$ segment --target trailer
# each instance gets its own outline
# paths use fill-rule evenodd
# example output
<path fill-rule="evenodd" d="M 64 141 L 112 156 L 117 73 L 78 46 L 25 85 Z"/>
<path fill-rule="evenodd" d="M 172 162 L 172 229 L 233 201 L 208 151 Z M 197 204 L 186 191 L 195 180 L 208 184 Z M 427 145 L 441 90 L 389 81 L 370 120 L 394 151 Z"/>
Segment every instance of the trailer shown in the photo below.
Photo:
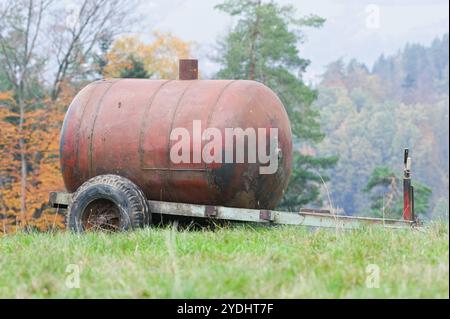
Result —
<path fill-rule="evenodd" d="M 270 210 L 249 209 L 209 205 L 203 205 L 175 202 L 171 202 L 151 200 L 147 200 L 147 204 L 150 212 L 150 214 L 164 216 L 179 216 L 213 221 L 216 220 L 255 223 L 263 225 L 287 225 L 342 229 L 355 229 L 369 225 L 377 225 L 392 229 L 410 229 L 420 227 L 420 221 L 414 216 L 414 201 L 413 188 L 411 185 L 411 160 L 408 149 L 404 149 L 404 163 L 403 194 L 404 201 L 403 218 L 398 220 L 394 219 L 338 215 L 328 210 L 321 210 L 317 209 L 303 208 L 298 212 L 289 212 Z M 49 200 L 50 206 L 61 211 L 67 211 L 71 206 L 74 193 L 60 192 L 51 192 Z M 101 214 L 97 216 L 96 220 L 90 228 L 94 230 L 117 230 L 113 224 L 108 224 L 108 218 L 109 210 L 105 209 Z"/>
<path fill-rule="evenodd" d="M 293 148 L 290 121 L 282 101 L 270 88 L 259 82 L 244 80 L 198 80 L 198 60 L 179 60 L 179 80 L 117 79 L 97 81 L 88 85 L 75 96 L 66 114 L 61 132 L 60 147 L 61 172 L 67 192 L 50 193 L 50 206 L 67 213 L 67 228 L 79 232 L 94 229 L 117 231 L 149 226 L 157 217 L 166 216 L 274 224 L 281 224 L 351 229 L 370 224 L 376 224 L 391 228 L 409 228 L 417 226 L 418 222 L 414 215 L 414 202 L 410 171 L 411 161 L 408 150 L 404 150 L 404 207 L 402 220 L 337 215 L 332 210 L 302 209 L 298 212 L 284 212 L 274 210 L 284 194 L 292 169 Z M 185 155 L 179 156 L 178 136 L 187 136 L 187 143 L 181 148 Z"/>

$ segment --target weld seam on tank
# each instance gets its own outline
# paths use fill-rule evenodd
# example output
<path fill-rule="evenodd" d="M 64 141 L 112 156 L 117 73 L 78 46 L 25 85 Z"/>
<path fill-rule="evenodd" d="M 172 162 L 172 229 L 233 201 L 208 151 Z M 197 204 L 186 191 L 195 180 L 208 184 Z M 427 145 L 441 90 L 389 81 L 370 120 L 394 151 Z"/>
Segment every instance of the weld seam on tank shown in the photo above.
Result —
<path fill-rule="evenodd" d="M 213 114 L 214 114 L 218 104 L 226 90 L 234 83 L 236 82 L 236 80 L 232 80 L 226 84 L 219 94 L 215 102 L 215 103 L 211 109 L 210 113 L 207 120 L 206 127 L 207 129 L 210 126 Z M 207 165 L 205 162 L 206 179 L 207 177 L 208 183 L 208 188 L 211 192 L 213 187 L 211 184 L 211 175 L 211 171 L 207 169 Z"/>
<path fill-rule="evenodd" d="M 145 127 L 147 117 L 151 107 L 156 97 L 160 91 L 162 87 L 171 82 L 173 81 L 171 80 L 166 80 L 159 86 L 157 90 L 155 90 L 149 100 L 149 104 L 146 106 L 141 123 L 139 135 L 139 143 L 138 150 L 140 159 L 139 160 L 140 165 L 141 169 L 145 169 L 143 161 L 144 161 L 143 157 L 144 153 L 142 146 L 144 139 L 144 125 Z"/>
<path fill-rule="evenodd" d="M 271 126 L 273 125 L 273 121 L 271 117 L 268 115 L 267 110 L 263 110 L 264 113 L 263 113 L 266 119 L 267 119 Z M 255 95 L 253 95 L 250 101 L 254 101 L 253 100 L 255 97 Z M 282 102 L 281 101 L 280 99 L 280 103 L 284 106 Z M 276 95 L 278 99 L 278 97 L 276 94 L 275 97 Z"/>
<path fill-rule="evenodd" d="M 163 186 L 162 193 L 167 192 L 171 200 L 177 200 L 173 198 L 172 193 L 168 190 L 170 189 L 168 184 L 169 178 L 168 176 L 171 174 L 170 167 L 170 161 L 171 163 L 170 156 L 170 150 L 172 146 L 173 145 L 171 139 L 170 141 L 170 136 L 173 129 L 174 121 L 175 117 L 177 114 L 178 109 L 187 91 L 194 85 L 195 81 L 191 81 L 186 87 L 181 95 L 178 100 L 174 111 L 172 117 L 170 127 L 168 134 L 169 147 L 167 148 L 167 152 L 166 154 L 167 158 L 167 162 L 169 166 L 169 170 L 162 171 L 159 173 L 165 176 Z"/>
<path fill-rule="evenodd" d="M 147 107 L 145 111 L 145 114 L 141 123 L 140 134 L 139 148 L 140 164 L 142 170 L 146 169 L 144 165 L 144 151 L 143 147 L 144 135 L 144 126 L 145 126 L 148 114 L 153 104 L 156 97 L 161 91 L 162 88 L 169 83 L 173 81 L 171 80 L 167 80 L 159 86 L 157 90 L 154 93 L 151 98 L 150 103 Z M 160 176 L 161 178 L 161 173 L 158 173 Z"/>
<path fill-rule="evenodd" d="M 86 111 L 87 106 L 89 105 L 89 101 L 91 100 L 92 96 L 97 88 L 93 88 L 89 94 L 89 98 L 86 101 L 83 106 L 83 110 L 81 114 L 79 125 L 77 131 L 76 143 L 77 147 L 76 146 L 77 153 L 76 151 L 77 157 L 77 162 L 76 169 L 80 172 L 81 172 L 80 167 L 80 155 L 79 157 L 80 151 L 80 144 L 81 124 L 82 124 L 84 119 L 84 115 Z M 115 82 L 113 81 L 108 81 L 109 83 L 108 90 Z M 101 87 L 98 85 L 99 83 L 98 81 L 94 83 L 96 83 L 98 87 Z"/>
<path fill-rule="evenodd" d="M 101 98 L 97 104 L 96 108 L 96 112 L 94 116 L 94 118 L 91 129 L 90 136 L 89 152 L 88 156 L 89 160 L 89 178 L 93 177 L 93 161 L 92 157 L 93 151 L 93 138 L 96 121 L 102 104 L 106 95 L 111 89 L 114 85 L 122 81 L 124 79 L 120 79 L 111 83 L 111 85 L 106 89 Z"/>
<path fill-rule="evenodd" d="M 206 124 L 206 128 L 209 128 L 209 126 L 211 122 L 212 116 L 214 113 L 215 109 L 216 109 L 219 102 L 224 93 L 232 84 L 236 82 L 236 80 L 232 80 L 224 86 L 224 87 L 219 94 L 212 108 L 211 109 L 210 113 L 208 116 L 207 122 Z M 206 166 L 206 163 L 205 164 Z"/>
<path fill-rule="evenodd" d="M 64 135 L 65 133 L 66 135 L 66 126 L 68 123 L 68 119 L 66 122 L 66 118 L 64 118 L 63 125 L 61 132 L 60 131 L 59 156 L 61 169 L 63 169 L 62 161 L 62 157 L 63 141 L 65 140 Z M 83 105 L 83 106 L 81 118 L 78 124 L 78 128 L 76 132 L 76 136 L 74 144 L 76 145 L 76 152 L 74 155 L 79 153 L 79 146 L 78 146 L 80 135 L 81 120 L 84 115 L 87 103 Z M 85 89 L 87 90 L 90 86 L 94 87 L 89 92 L 88 98 L 87 101 L 91 100 L 92 95 L 96 88 L 93 86 L 98 86 L 98 81 L 96 82 L 91 83 L 84 88 L 80 93 Z M 77 165 L 73 168 L 79 170 L 78 168 L 79 164 L 79 158 L 77 155 L 76 160 Z"/>

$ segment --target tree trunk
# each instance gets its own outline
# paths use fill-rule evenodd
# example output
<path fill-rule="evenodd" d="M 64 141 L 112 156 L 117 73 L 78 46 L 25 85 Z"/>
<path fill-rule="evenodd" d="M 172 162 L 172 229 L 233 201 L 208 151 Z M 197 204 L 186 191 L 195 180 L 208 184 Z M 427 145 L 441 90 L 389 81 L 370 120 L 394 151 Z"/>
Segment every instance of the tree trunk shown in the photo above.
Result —
<path fill-rule="evenodd" d="M 23 134 L 23 129 L 25 113 L 25 104 L 22 96 L 20 92 L 18 97 L 19 103 L 20 112 L 19 127 L 19 146 L 20 150 L 21 170 L 20 179 L 21 191 L 20 195 L 21 199 L 21 225 L 25 224 L 26 210 L 26 195 L 27 173 L 26 150 L 25 140 Z"/>
<path fill-rule="evenodd" d="M 249 77 L 250 81 L 255 79 L 256 59 L 256 43 L 259 32 L 260 16 L 258 10 L 261 4 L 261 0 L 256 3 L 257 10 L 256 8 L 256 18 L 255 23 L 254 30 L 251 35 L 250 57 L 249 72 Z"/>
<path fill-rule="evenodd" d="M 0 192 L 0 194 L 0 205 L 2 217 L 2 219 L 5 219 L 6 217 L 6 209 L 3 198 L 1 194 Z M 3 189 L 3 181 L 1 175 L 0 178 L 0 191 Z"/>

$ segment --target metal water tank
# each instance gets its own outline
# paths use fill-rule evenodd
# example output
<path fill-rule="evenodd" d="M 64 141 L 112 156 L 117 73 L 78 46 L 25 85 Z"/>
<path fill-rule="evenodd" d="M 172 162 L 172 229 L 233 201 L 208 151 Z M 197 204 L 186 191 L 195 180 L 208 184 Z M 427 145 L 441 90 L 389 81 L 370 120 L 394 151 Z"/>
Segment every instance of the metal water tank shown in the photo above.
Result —
<path fill-rule="evenodd" d="M 67 190 L 73 192 L 84 182 L 92 177 L 103 174 L 115 174 L 128 178 L 141 188 L 148 199 L 198 204 L 250 208 L 273 209 L 279 202 L 287 185 L 291 171 L 292 143 L 290 123 L 283 104 L 273 91 L 259 82 L 243 80 L 198 80 L 181 72 L 179 80 L 117 79 L 97 81 L 88 85 L 73 100 L 66 115 L 61 133 L 60 148 L 61 169 Z M 226 149 L 226 128 L 254 129 L 258 133 L 258 129 L 278 129 L 277 168 L 273 174 L 261 174 L 260 167 L 266 166 L 258 161 L 251 163 L 246 155 L 244 162 L 220 163 L 206 163 L 199 153 L 207 143 L 195 130 L 196 123 L 203 129 L 216 128 L 221 132 L 222 148 L 212 151 L 224 154 L 237 149 Z M 184 128 L 192 136 L 189 163 L 175 163 L 170 157 L 170 150 L 178 141 L 170 139 L 172 131 L 177 128 Z M 201 158 L 199 162 L 193 162 L 194 158 Z M 235 140 L 234 147 L 239 144 Z"/>

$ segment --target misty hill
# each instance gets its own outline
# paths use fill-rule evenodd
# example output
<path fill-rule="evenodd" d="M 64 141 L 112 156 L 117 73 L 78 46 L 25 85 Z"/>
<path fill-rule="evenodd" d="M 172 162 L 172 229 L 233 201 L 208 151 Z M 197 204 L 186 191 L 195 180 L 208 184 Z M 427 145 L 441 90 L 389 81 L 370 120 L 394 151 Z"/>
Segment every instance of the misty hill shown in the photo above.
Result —
<path fill-rule="evenodd" d="M 341 60 L 332 63 L 328 66 L 318 89 L 320 94 L 315 106 L 321 111 L 322 125 L 326 137 L 319 147 L 319 153 L 325 155 L 338 155 L 340 159 L 337 165 L 330 173 L 333 204 L 343 209 L 346 214 L 364 214 L 368 210 L 367 196 L 362 191 L 374 167 L 378 165 L 387 165 L 402 173 L 402 151 L 405 146 L 412 150 L 413 162 L 413 178 L 431 187 L 433 191 L 432 207 L 428 216 L 448 214 L 449 174 L 449 38 L 447 34 L 436 39 L 428 46 L 409 44 L 393 56 L 380 56 L 371 70 L 365 65 L 355 60 L 345 63 Z"/>

